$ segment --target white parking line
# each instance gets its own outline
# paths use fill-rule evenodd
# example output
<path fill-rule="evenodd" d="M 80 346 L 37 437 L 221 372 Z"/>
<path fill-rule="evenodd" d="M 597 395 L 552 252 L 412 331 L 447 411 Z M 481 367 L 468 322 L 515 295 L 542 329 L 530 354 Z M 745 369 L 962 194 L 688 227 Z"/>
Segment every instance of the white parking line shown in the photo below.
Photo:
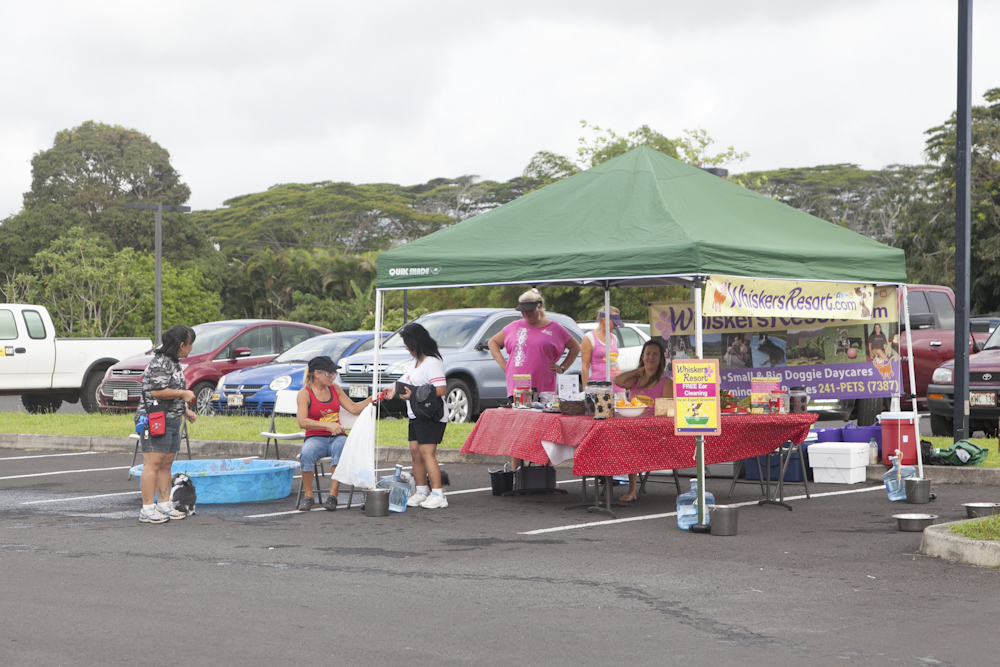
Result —
<path fill-rule="evenodd" d="M 56 457 L 99 454 L 103 452 L 86 451 L 88 452 L 61 453 L 56 454 L 24 456 L 0 458 L 0 461 L 45 458 Z"/>
<path fill-rule="evenodd" d="M 72 470 L 30 474 L 10 476 L 0 477 L 0 480 L 6 480 L 28 478 L 45 476 L 71 474 L 88 472 L 111 471 L 126 469 L 130 469 L 130 466 L 122 466 L 118 467 L 91 469 Z"/>
<path fill-rule="evenodd" d="M 66 502 L 80 500 L 85 500 L 108 497 L 123 496 L 140 495 L 142 491 L 136 491 L 132 492 L 128 492 L 104 494 L 76 497 L 52 499 L 36 501 L 29 501 L 21 503 L 23 505 L 28 505 L 59 502 Z"/>
<path fill-rule="evenodd" d="M 649 515 L 575 524 L 520 532 L 519 535 L 535 535 L 572 530 L 640 521 L 676 516 L 676 512 L 669 512 Z M 884 486 L 874 486 L 860 489 L 853 489 L 822 493 L 810 493 L 812 498 L 870 492 L 880 490 L 884 491 Z M 757 505 L 759 501 L 753 500 L 744 502 L 727 505 L 735 507 Z M 796 500 L 807 499 L 805 495 L 784 497 L 785 502 Z"/>

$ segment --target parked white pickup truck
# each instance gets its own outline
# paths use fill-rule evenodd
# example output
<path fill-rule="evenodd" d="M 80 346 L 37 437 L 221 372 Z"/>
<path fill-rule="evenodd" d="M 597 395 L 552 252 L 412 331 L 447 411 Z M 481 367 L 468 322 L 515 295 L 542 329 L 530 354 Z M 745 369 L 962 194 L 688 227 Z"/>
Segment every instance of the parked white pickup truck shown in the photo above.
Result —
<path fill-rule="evenodd" d="M 32 413 L 58 410 L 63 401 L 74 403 L 80 400 L 86 412 L 95 412 L 99 410 L 98 394 L 106 369 L 123 359 L 150 351 L 153 342 L 148 338 L 56 338 L 54 326 L 48 311 L 42 306 L 19 304 L 0 304 L 0 395 L 20 395 L 25 408 Z"/>

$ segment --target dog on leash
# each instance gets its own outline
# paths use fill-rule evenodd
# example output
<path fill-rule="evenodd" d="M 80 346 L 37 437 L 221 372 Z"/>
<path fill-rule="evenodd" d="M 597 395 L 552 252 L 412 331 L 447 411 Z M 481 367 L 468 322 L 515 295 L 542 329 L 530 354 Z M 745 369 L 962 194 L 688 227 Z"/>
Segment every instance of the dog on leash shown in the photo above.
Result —
<path fill-rule="evenodd" d="M 189 516 L 195 515 L 196 495 L 196 490 L 194 485 L 187 474 L 183 473 L 177 473 L 172 476 L 170 495 L 170 499 L 174 504 L 174 508 L 179 511 L 184 512 Z"/>

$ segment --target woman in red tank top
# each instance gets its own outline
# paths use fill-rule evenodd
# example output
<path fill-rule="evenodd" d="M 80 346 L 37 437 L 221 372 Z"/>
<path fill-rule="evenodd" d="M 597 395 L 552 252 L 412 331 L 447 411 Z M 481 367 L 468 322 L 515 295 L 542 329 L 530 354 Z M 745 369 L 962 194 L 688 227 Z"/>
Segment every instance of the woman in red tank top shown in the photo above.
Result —
<path fill-rule="evenodd" d="M 360 414 L 372 401 L 371 397 L 359 402 L 352 401 L 334 381 L 339 366 L 329 356 L 318 356 L 309 361 L 303 388 L 297 393 L 297 419 L 299 427 L 305 429 L 305 438 L 300 457 L 300 461 L 304 496 L 297 507 L 298 511 L 308 511 L 314 506 L 313 483 L 316 462 L 323 457 L 331 457 L 331 489 L 323 507 L 330 511 L 336 510 L 339 482 L 332 477 L 338 463 L 346 438 L 345 431 L 339 421 L 339 413 L 342 408 L 355 415 Z"/>

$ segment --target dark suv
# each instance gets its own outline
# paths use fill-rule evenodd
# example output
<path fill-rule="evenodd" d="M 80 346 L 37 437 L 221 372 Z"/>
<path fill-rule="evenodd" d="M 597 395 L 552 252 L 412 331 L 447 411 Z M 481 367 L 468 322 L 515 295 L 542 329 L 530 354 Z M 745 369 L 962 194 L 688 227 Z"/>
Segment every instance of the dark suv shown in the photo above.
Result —
<path fill-rule="evenodd" d="M 280 353 L 307 339 L 330 332 L 328 329 L 294 322 L 243 319 L 205 323 L 194 326 L 196 339 L 190 355 L 181 361 L 187 385 L 196 395 L 196 411 L 200 414 L 212 413 L 211 397 L 220 378 L 230 372 L 268 362 Z M 109 410 L 136 411 L 140 398 L 141 377 L 152 356 L 142 355 L 129 358 L 109 368 L 100 391 L 100 404 L 102 409 Z"/>
<path fill-rule="evenodd" d="M 979 352 L 968 357 L 969 416 L 971 432 L 982 430 L 989 437 L 997 437 L 1000 410 L 1000 329 L 995 329 Z M 936 436 L 952 436 L 954 429 L 954 359 L 939 366 L 934 372 L 927 390 L 932 434 Z"/>
<path fill-rule="evenodd" d="M 447 380 L 446 400 L 449 407 L 449 420 L 456 423 L 472 421 L 483 409 L 500 406 L 507 402 L 506 378 L 486 346 L 488 341 L 506 325 L 521 318 L 521 313 L 514 310 L 481 308 L 439 311 L 423 315 L 415 321 L 425 327 L 438 344 L 444 363 Z M 364 399 L 369 395 L 372 383 L 374 351 L 342 358 L 338 382 L 351 399 Z M 383 343 L 380 365 L 380 389 L 390 386 L 413 366 L 413 360 L 397 332 Z M 547 316 L 565 327 L 578 343 L 584 335 L 575 322 L 567 316 L 549 312 Z M 580 375 L 581 367 L 578 356 L 567 373 Z M 390 409 L 400 409 L 403 403 L 396 399 Z"/>

